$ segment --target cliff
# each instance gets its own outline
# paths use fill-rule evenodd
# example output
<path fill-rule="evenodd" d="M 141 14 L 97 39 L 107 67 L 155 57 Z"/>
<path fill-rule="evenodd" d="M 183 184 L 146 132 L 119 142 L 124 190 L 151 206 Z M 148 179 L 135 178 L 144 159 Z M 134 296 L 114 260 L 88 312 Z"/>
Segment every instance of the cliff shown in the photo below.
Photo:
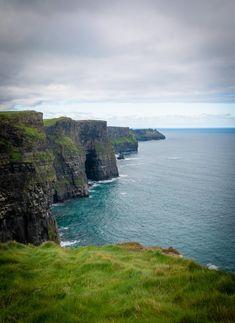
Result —
<path fill-rule="evenodd" d="M 24 243 L 32 243 L 37 245 L 47 240 L 59 241 L 57 228 L 55 220 L 51 213 L 52 191 L 53 183 L 55 179 L 55 172 L 52 166 L 53 160 L 53 154 L 47 147 L 46 140 L 41 113 L 29 111 L 27 112 L 1 112 L 0 115 L 0 241 L 15 240 Z"/>
<path fill-rule="evenodd" d="M 154 248 L 145 248 L 138 244 L 131 244 L 97 247 L 93 246 L 65 249 L 50 243 L 46 243 L 39 247 L 22 245 L 15 243 L 0 244 L 0 271 L 1 275 L 0 286 L 0 302 L 1 306 L 0 317 L 0 322 L 235 322 L 235 275 L 207 269 L 190 260 L 168 255 Z"/>
<path fill-rule="evenodd" d="M 118 176 L 118 171 L 113 148 L 107 136 L 107 125 L 105 121 L 75 121 L 70 118 L 61 117 L 63 118 L 51 119 L 44 121 L 48 144 L 55 156 L 54 162 L 54 166 L 56 174 L 56 180 L 54 188 L 54 202 L 63 201 L 69 198 L 88 196 L 88 179 L 97 181 L 109 179 Z"/>
<path fill-rule="evenodd" d="M 63 117 L 56 119 L 44 121 L 48 145 L 52 151 L 54 156 L 53 166 L 54 166 L 56 177 L 53 194 L 53 201 L 56 202 L 62 201 L 71 198 L 88 196 L 88 186 L 85 168 L 86 154 L 84 149 L 80 142 L 79 133 L 79 129 L 77 123 L 72 119 Z"/>
<path fill-rule="evenodd" d="M 84 148 L 86 152 L 86 159 L 85 166 L 86 170 L 87 178 L 93 180 L 105 180 L 109 179 L 113 177 L 118 177 L 118 171 L 113 147 L 111 142 L 108 136 L 107 123 L 106 121 L 96 121 L 92 120 L 88 121 L 77 121 L 79 129 L 81 143 Z"/>
<path fill-rule="evenodd" d="M 107 125 L 105 121 L 76 121 L 65 117 L 43 121 L 41 113 L 30 111 L 22 112 L 0 112 L 0 241 L 15 240 L 24 243 L 32 243 L 37 245 L 48 240 L 59 242 L 57 227 L 55 220 L 51 213 L 51 202 L 63 201 L 70 198 L 88 196 L 88 179 L 95 180 L 104 180 L 119 176 L 113 147 L 107 135 Z"/>
<path fill-rule="evenodd" d="M 114 146 L 115 152 L 116 153 L 130 152 L 134 152 L 138 150 L 138 143 L 136 139 L 131 131 L 128 127 L 108 127 L 108 135 Z"/>
<path fill-rule="evenodd" d="M 132 129 L 131 131 L 135 137 L 138 141 L 158 140 L 166 139 L 165 138 L 165 136 L 161 133 L 155 129 Z"/>

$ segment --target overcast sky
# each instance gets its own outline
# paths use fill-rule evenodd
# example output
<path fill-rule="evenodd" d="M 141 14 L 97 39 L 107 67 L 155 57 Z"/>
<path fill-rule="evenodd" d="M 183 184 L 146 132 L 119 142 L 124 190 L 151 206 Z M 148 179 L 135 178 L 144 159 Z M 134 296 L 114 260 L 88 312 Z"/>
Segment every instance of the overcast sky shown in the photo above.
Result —
<path fill-rule="evenodd" d="M 235 126 L 235 0 L 75 0 L 0 0 L 0 109 L 32 109 L 44 112 L 46 117 L 66 115 L 79 119 L 86 118 L 100 118 L 108 120 L 109 124 L 128 125 L 135 127 L 212 127 Z"/>

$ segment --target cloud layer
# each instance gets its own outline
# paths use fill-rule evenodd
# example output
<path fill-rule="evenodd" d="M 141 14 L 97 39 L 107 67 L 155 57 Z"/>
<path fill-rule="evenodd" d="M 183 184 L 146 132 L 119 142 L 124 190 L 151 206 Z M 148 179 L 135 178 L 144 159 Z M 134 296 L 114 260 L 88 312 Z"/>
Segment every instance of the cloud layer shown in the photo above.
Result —
<path fill-rule="evenodd" d="M 34 106 L 43 102 L 119 102 L 235 102 L 235 0 L 180 0 L 176 1 L 166 0 L 101 0 L 97 1 L 33 0 L 0 0 L 0 103 L 3 108 L 10 108 L 17 105 Z"/>

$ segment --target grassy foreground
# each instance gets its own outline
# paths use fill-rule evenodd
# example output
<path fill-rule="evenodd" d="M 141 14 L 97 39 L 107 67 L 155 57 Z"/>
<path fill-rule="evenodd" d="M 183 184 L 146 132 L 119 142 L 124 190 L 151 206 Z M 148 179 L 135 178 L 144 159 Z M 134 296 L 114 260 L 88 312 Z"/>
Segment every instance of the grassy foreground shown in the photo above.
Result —
<path fill-rule="evenodd" d="M 211 271 L 198 265 L 194 262 L 163 254 L 156 250 L 144 250 L 138 245 L 132 245 L 95 247 L 91 246 L 74 249 L 67 249 L 59 247 L 52 243 L 46 243 L 40 247 L 28 246 L 12 242 L 0 245 L 0 322 L 128 322 L 235 322 L 235 278 L 233 274 Z"/>

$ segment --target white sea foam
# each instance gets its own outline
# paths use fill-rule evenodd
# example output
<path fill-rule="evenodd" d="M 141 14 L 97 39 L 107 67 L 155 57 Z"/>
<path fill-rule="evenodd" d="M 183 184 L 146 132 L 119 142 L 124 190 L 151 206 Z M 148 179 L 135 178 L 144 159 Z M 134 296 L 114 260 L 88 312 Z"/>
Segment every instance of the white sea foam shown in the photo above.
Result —
<path fill-rule="evenodd" d="M 167 157 L 168 160 L 178 160 L 182 158 L 177 156 L 173 156 L 171 157 Z"/>
<path fill-rule="evenodd" d="M 70 246 L 75 244 L 81 241 L 79 240 L 75 240 L 73 241 L 61 241 L 61 246 L 64 247 Z"/>
<path fill-rule="evenodd" d="M 117 180 L 119 178 L 111 178 L 113 179 L 106 180 L 102 180 L 95 182 L 101 184 L 106 184 L 111 183 Z"/>
<path fill-rule="evenodd" d="M 123 195 L 127 195 L 127 192 L 122 192 L 119 194 Z"/>
<path fill-rule="evenodd" d="M 68 230 L 70 228 L 68 227 L 61 227 L 61 230 Z"/>
<path fill-rule="evenodd" d="M 141 158 L 133 157 L 128 157 L 124 159 L 128 161 L 129 160 L 137 160 Z"/>
<path fill-rule="evenodd" d="M 64 203 L 54 203 L 53 202 L 52 207 L 59 207 L 64 205 Z"/>
<path fill-rule="evenodd" d="M 208 265 L 207 263 L 207 268 L 211 270 L 216 270 L 217 271 L 219 269 L 218 266 L 214 265 L 209 263 Z"/>
<path fill-rule="evenodd" d="M 119 174 L 119 177 L 128 177 L 128 175 L 124 174 Z"/>

